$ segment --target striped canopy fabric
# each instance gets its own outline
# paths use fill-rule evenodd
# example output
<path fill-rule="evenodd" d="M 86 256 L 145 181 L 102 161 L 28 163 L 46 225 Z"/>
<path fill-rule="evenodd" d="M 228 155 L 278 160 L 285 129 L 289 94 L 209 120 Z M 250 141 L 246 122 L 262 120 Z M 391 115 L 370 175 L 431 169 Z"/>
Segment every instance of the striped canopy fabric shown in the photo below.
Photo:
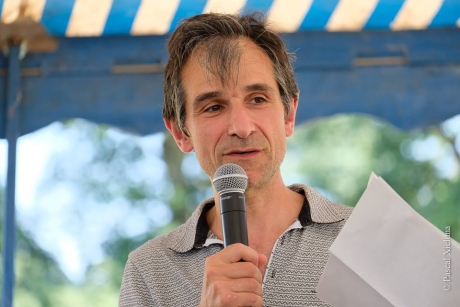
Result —
<path fill-rule="evenodd" d="M 256 11 L 265 12 L 277 31 L 287 33 L 306 30 L 341 31 L 359 31 L 367 29 L 411 30 L 441 27 L 460 27 L 460 0 L 11 0 L 0 0 L 0 10 L 1 22 L 5 24 L 12 23 L 21 15 L 42 23 L 52 36 L 82 37 L 121 35 L 164 35 L 175 29 L 181 19 L 205 12 L 219 12 L 232 13 Z"/>

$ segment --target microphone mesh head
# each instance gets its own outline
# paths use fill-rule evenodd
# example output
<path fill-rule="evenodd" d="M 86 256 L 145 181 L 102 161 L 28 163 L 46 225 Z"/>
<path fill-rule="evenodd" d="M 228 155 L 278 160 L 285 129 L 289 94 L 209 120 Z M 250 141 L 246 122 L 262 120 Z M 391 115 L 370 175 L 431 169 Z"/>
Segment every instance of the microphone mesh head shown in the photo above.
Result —
<path fill-rule="evenodd" d="M 243 168 L 236 164 L 230 163 L 221 166 L 217 169 L 214 175 L 213 184 L 219 195 L 226 192 L 235 191 L 243 193 L 247 189 L 248 178 Z"/>

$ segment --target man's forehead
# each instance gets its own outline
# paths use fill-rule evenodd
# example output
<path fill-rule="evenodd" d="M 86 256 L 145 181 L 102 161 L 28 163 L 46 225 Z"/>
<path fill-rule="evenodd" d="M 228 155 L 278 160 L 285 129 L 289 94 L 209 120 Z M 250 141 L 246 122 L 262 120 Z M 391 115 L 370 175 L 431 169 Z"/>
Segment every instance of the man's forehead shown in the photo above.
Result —
<path fill-rule="evenodd" d="M 245 65 L 250 63 L 268 66 L 272 71 L 272 64 L 268 56 L 263 49 L 248 38 L 227 39 L 222 41 L 216 40 L 198 45 L 190 55 L 187 60 L 182 73 L 182 78 L 185 71 L 192 68 L 198 74 L 198 69 L 206 74 L 208 83 L 220 83 L 225 86 L 234 85 L 238 82 L 238 77 L 240 70 L 245 68 Z"/>

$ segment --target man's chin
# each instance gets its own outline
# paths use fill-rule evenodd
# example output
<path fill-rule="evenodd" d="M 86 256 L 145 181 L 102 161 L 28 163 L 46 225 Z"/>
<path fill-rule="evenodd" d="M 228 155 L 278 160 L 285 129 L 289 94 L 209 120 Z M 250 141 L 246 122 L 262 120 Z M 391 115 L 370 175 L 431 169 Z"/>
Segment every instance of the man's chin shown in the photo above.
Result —
<path fill-rule="evenodd" d="M 275 172 L 271 172 L 267 169 L 266 168 L 263 172 L 259 172 L 251 171 L 247 172 L 248 180 L 248 186 L 247 191 L 250 190 L 259 190 L 264 188 L 269 185 L 272 180 L 273 180 Z"/>

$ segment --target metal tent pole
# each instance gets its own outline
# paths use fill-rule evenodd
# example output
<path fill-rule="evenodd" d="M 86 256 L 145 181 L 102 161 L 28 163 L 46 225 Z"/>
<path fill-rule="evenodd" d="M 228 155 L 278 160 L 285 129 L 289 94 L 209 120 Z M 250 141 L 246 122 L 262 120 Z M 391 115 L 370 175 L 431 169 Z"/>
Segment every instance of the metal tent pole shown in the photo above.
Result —
<path fill-rule="evenodd" d="M 8 71 L 6 80 L 7 84 L 6 89 L 7 94 L 6 105 L 6 136 L 8 143 L 8 150 L 7 179 L 6 184 L 3 223 L 3 284 L 2 307 L 11 307 L 13 303 L 14 275 L 14 257 L 16 241 L 15 212 L 16 157 L 17 141 L 19 135 L 20 104 L 21 104 L 20 79 L 20 41 L 16 40 L 10 40 L 8 48 Z"/>

